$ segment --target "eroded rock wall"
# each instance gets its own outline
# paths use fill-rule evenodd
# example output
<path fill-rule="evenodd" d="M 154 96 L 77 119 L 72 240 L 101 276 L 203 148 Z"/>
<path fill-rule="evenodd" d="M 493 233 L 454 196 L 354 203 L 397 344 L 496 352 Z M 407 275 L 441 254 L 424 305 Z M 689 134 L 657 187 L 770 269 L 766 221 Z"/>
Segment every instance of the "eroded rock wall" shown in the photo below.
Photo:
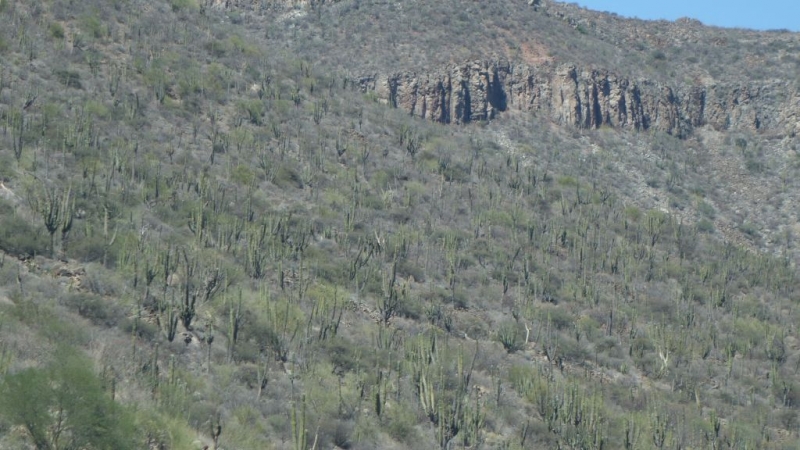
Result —
<path fill-rule="evenodd" d="M 684 137 L 698 126 L 710 125 L 718 129 L 737 129 L 760 130 L 780 127 L 788 110 L 797 107 L 781 99 L 789 97 L 781 85 L 695 85 L 671 86 L 645 80 L 632 80 L 609 71 L 586 69 L 572 65 L 544 65 L 535 67 L 494 61 L 476 61 L 424 73 L 405 72 L 362 78 L 362 89 L 374 91 L 380 99 L 413 115 L 444 123 L 465 123 L 494 118 L 499 112 L 510 109 L 532 112 L 561 124 L 585 128 L 612 127 L 639 130 L 657 130 Z"/>

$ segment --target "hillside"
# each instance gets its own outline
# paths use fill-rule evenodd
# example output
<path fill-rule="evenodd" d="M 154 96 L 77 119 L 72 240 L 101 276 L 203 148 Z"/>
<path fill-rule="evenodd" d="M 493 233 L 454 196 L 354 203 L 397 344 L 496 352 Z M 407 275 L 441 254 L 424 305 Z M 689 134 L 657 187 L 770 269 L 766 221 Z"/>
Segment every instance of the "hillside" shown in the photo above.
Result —
<path fill-rule="evenodd" d="M 712 28 L 690 19 L 655 22 L 627 19 L 552 1 L 206 0 L 0 1 L 0 449 L 259 449 L 796 448 L 800 438 L 800 352 L 797 257 L 799 183 L 797 33 Z"/>

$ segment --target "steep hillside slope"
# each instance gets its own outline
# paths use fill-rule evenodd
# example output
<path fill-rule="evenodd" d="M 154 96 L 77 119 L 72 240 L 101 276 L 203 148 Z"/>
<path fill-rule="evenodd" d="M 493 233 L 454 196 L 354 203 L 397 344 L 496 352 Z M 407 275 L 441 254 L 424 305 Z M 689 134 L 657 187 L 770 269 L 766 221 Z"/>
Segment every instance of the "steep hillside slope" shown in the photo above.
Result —
<path fill-rule="evenodd" d="M 688 19 L 674 23 L 635 21 L 551 1 L 390 1 L 118 0 L 107 2 L 0 0 L 0 448 L 270 449 L 797 448 L 800 396 L 796 257 L 800 184 L 796 139 L 796 33 L 710 29 Z"/>

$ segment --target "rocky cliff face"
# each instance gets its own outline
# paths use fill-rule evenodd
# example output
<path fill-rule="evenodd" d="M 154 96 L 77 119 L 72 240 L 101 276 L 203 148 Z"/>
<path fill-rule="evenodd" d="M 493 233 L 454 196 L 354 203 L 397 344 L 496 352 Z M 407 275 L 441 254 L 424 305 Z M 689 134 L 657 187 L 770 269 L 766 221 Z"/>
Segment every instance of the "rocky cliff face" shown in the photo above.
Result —
<path fill-rule="evenodd" d="M 478 60 L 441 67 L 435 65 L 424 70 L 392 72 L 362 77 L 358 81 L 362 89 L 373 91 L 383 101 L 417 116 L 443 123 L 463 123 L 491 119 L 507 109 L 527 111 L 560 124 L 584 128 L 609 127 L 644 131 L 657 130 L 684 137 L 698 127 L 707 125 L 719 130 L 775 131 L 796 134 L 800 112 L 797 92 L 786 81 L 786 74 L 796 74 L 796 67 L 792 66 L 800 41 L 791 33 L 764 33 L 742 30 L 712 29 L 692 20 L 644 22 L 586 10 L 576 5 L 544 0 L 527 0 L 528 7 L 537 14 L 584 30 L 581 39 L 609 42 L 618 48 L 631 49 L 641 45 L 641 56 L 660 54 L 665 66 L 683 75 L 683 81 L 669 82 L 632 77 L 633 71 L 615 73 L 609 70 L 591 68 L 603 63 L 580 58 L 562 50 L 559 58 L 550 58 L 547 48 L 515 56 L 499 50 L 490 58 L 509 58 L 512 62 L 501 59 Z M 310 10 L 324 6 L 334 9 L 339 0 L 202 0 L 211 8 L 236 9 L 251 14 L 282 18 L 303 16 Z M 686 54 L 701 54 L 727 45 L 749 45 L 747 56 L 740 63 L 713 71 L 703 70 L 709 61 L 689 63 L 685 58 L 665 59 L 663 49 L 684 49 Z M 346 14 L 369 9 L 381 12 L 360 18 L 369 21 L 379 17 L 403 20 L 402 8 L 379 9 L 394 2 L 365 2 L 370 8 L 358 8 L 359 2 L 352 2 Z M 366 50 L 358 57 L 346 59 L 350 73 L 366 70 L 395 70 L 372 65 L 373 56 Z M 398 42 L 380 41 L 372 47 L 360 47 L 344 39 L 331 46 L 379 49 L 390 48 Z M 746 71 L 745 67 L 764 68 L 766 74 L 757 81 Z M 536 39 L 520 39 L 520 50 L 538 46 Z M 326 34 L 316 30 L 334 41 L 351 35 L 350 31 Z M 408 54 L 427 51 L 410 45 Z M 420 65 L 429 64 L 425 58 L 411 58 Z M 369 28 L 365 32 L 385 33 L 391 35 L 388 31 Z M 490 48 L 500 48 L 503 44 L 498 40 Z M 783 81 L 765 81 L 773 77 L 783 77 Z M 358 29 L 356 22 L 343 25 Z M 574 61 L 570 65 L 552 61 Z M 439 55 L 449 53 L 437 48 Z M 404 67 L 405 62 L 390 67 Z M 336 10 L 337 17 L 345 12 Z"/>
<path fill-rule="evenodd" d="M 305 8 L 316 7 L 338 2 L 340 0 L 201 0 L 200 3 L 205 7 L 215 9 L 233 9 L 243 11 L 265 11 L 277 9 Z"/>
<path fill-rule="evenodd" d="M 632 80 L 608 71 L 581 68 L 573 65 L 544 64 L 539 66 L 519 65 L 495 61 L 480 61 L 451 66 L 428 73 L 398 73 L 360 78 L 361 89 L 374 91 L 380 99 L 413 115 L 444 123 L 462 123 L 492 119 L 500 112 L 510 109 L 532 112 L 561 124 L 585 128 L 611 127 L 638 130 L 657 130 L 684 137 L 698 126 L 709 125 L 717 129 L 745 129 L 753 131 L 793 127 L 798 104 L 781 84 L 745 84 L 741 85 L 705 84 L 670 86 L 645 80 Z"/>

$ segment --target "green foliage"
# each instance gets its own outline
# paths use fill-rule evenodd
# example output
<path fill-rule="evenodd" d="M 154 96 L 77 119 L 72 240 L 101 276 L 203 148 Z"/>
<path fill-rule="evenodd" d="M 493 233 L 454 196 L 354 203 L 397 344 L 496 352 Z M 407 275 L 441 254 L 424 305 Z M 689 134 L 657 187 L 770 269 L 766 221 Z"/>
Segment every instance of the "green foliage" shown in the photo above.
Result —
<path fill-rule="evenodd" d="M 196 431 L 187 426 L 183 420 L 172 416 L 151 411 L 137 411 L 136 418 L 136 427 L 138 436 L 142 436 L 141 441 L 142 448 L 164 448 L 180 450 L 190 450 L 194 448 L 196 437 Z"/>
<path fill-rule="evenodd" d="M 65 321 L 60 318 L 52 306 L 41 304 L 23 296 L 25 294 L 21 292 L 13 297 L 14 304 L 4 309 L 10 317 L 28 327 L 44 340 L 51 343 L 63 344 L 65 348 L 84 345 L 87 341 L 86 330 L 72 322 Z"/>
<path fill-rule="evenodd" d="M 701 200 L 697 204 L 697 210 L 704 216 L 708 219 L 711 220 L 715 219 L 716 211 L 713 206 L 706 202 Z"/>
<path fill-rule="evenodd" d="M 513 353 L 524 348 L 525 344 L 524 340 L 526 335 L 524 330 L 520 330 L 521 326 L 515 322 L 505 322 L 499 326 L 497 333 L 497 339 L 508 353 Z"/>
<path fill-rule="evenodd" d="M 256 125 L 262 125 L 262 118 L 265 112 L 265 106 L 263 102 L 259 100 L 246 100 L 240 102 L 239 107 L 244 115 L 245 115 L 251 124 Z"/>
<path fill-rule="evenodd" d="M 0 200 L 0 250 L 12 255 L 19 257 L 27 257 L 46 253 L 48 248 L 48 243 L 46 235 L 42 230 L 38 230 L 31 226 L 28 221 L 17 215 L 11 206 Z"/>
<path fill-rule="evenodd" d="M 755 226 L 751 223 L 747 222 L 743 222 L 738 228 L 741 232 L 748 236 L 752 238 L 756 237 L 759 235 L 758 231 Z"/>
<path fill-rule="evenodd" d="M 701 218 L 696 224 L 697 230 L 702 233 L 713 233 L 715 230 L 714 223 L 710 220 L 705 218 Z"/>
<path fill-rule="evenodd" d="M 80 405 L 103 412 L 112 422 L 94 422 L 85 414 L 71 413 L 75 426 L 61 437 L 93 435 L 91 430 L 135 427 L 132 448 L 196 448 L 195 439 L 222 448 L 316 447 L 503 448 L 779 448 L 778 433 L 795 433 L 799 390 L 794 380 L 797 276 L 791 264 L 797 250 L 790 232 L 796 168 L 774 146 L 770 132 L 727 139 L 735 155 L 720 155 L 713 139 L 678 138 L 667 133 L 563 128 L 518 111 L 465 127 L 431 123 L 383 103 L 382 79 L 358 78 L 367 54 L 369 73 L 424 60 L 432 69 L 496 50 L 491 36 L 503 37 L 511 62 L 538 52 L 513 40 L 524 32 L 550 52 L 549 57 L 600 67 L 615 60 L 620 77 L 667 78 L 692 56 L 712 72 L 722 48 L 705 46 L 704 32 L 682 52 L 659 50 L 644 38 L 633 51 L 621 53 L 608 42 L 624 42 L 628 21 L 611 29 L 553 1 L 547 7 L 566 12 L 562 20 L 508 0 L 474 3 L 475 12 L 452 14 L 450 3 L 424 1 L 398 15 L 396 2 L 309 3 L 309 14 L 285 14 L 277 1 L 266 16 L 233 2 L 224 11 L 193 0 L 173 0 L 144 9 L 124 0 L 92 4 L 55 0 L 41 7 L 3 1 L 6 44 L 0 70 L 2 145 L 0 180 L 7 186 L 0 210 L 0 318 L 0 368 L 21 391 L 47 394 L 30 402 L 31 431 L 6 407 L 1 415 L 0 447 L 25 448 L 53 439 L 53 415 L 64 381 L 102 386 L 102 395 L 84 387 L 64 391 Z M 100 375 L 94 377 L 91 361 L 79 357 L 89 376 L 41 362 L 59 344 L 91 348 Z M 76 437 L 74 448 L 117 448 L 95 435 L 96 442 Z M 733 200 L 761 198 L 769 192 L 777 201 L 754 208 Z M 108 401 L 117 384 L 132 413 Z M 416 103 L 430 115 L 452 98 Z M 739 231 L 762 253 L 734 246 Z M 72 274 L 51 257 L 66 258 L 68 267 L 95 262 Z M 340 45 L 345 36 L 361 36 L 365 46 Z M 73 50 L 65 49 L 67 30 L 75 30 Z M 781 168 L 780 183 L 770 177 L 770 168 Z"/>
<path fill-rule="evenodd" d="M 22 425 L 37 448 L 44 449 L 51 447 L 51 438 L 48 433 L 52 423 L 51 408 L 54 398 L 54 391 L 48 387 L 50 381 L 47 373 L 39 369 L 28 369 L 14 374 L 6 375 L 0 388 L 0 414 L 3 419 L 14 425 Z"/>
<path fill-rule="evenodd" d="M 49 25 L 48 30 L 49 33 L 52 38 L 57 40 L 61 40 L 65 38 L 65 31 L 62 25 L 58 22 L 54 22 Z"/>
<path fill-rule="evenodd" d="M 103 103 L 96 101 L 88 101 L 84 107 L 84 111 L 89 115 L 96 118 L 101 119 L 106 119 L 109 115 L 109 110 Z"/>
<path fill-rule="evenodd" d="M 71 241 L 66 253 L 70 258 L 74 258 L 82 262 L 99 262 L 103 261 L 104 257 L 109 261 L 116 261 L 119 249 L 118 245 L 107 246 L 107 239 L 102 236 L 97 235 L 95 236 L 79 236 Z"/>
<path fill-rule="evenodd" d="M 91 321 L 96 324 L 106 326 L 112 326 L 117 323 L 120 314 L 116 305 L 110 303 L 97 295 L 81 292 L 77 292 L 69 295 L 64 301 L 65 305 L 75 310 L 81 316 Z"/>
<path fill-rule="evenodd" d="M 65 69 L 55 69 L 54 74 L 57 80 L 62 84 L 67 87 L 78 89 L 82 89 L 81 77 L 79 72 L 71 70 Z"/>
<path fill-rule="evenodd" d="M 170 4 L 173 11 L 194 10 L 198 9 L 198 5 L 197 0 L 170 0 Z"/>
<path fill-rule="evenodd" d="M 641 218 L 642 214 L 641 210 L 638 208 L 634 206 L 630 206 L 625 208 L 625 215 L 627 219 L 636 222 Z"/>
<path fill-rule="evenodd" d="M 666 55 L 663 51 L 659 50 L 655 50 L 651 55 L 651 57 L 655 60 L 659 61 L 663 61 L 667 59 Z"/>
<path fill-rule="evenodd" d="M 81 30 L 89 36 L 93 38 L 98 39 L 103 38 L 107 34 L 107 30 L 100 18 L 96 15 L 92 14 L 84 16 L 81 20 Z"/>
<path fill-rule="evenodd" d="M 136 448 L 134 437 L 134 425 L 129 413 L 114 403 L 101 388 L 99 381 L 90 368 L 91 364 L 84 356 L 63 347 L 48 367 L 42 369 L 31 368 L 6 376 L 0 386 L 0 417 L 12 424 L 22 426 L 35 446 L 40 449 L 63 448 L 113 448 L 117 449 Z"/>
<path fill-rule="evenodd" d="M 421 444 L 419 433 L 416 428 L 417 421 L 413 410 L 409 410 L 407 405 L 403 404 L 399 404 L 386 413 L 386 429 L 388 434 L 395 440 L 411 447 Z"/>

